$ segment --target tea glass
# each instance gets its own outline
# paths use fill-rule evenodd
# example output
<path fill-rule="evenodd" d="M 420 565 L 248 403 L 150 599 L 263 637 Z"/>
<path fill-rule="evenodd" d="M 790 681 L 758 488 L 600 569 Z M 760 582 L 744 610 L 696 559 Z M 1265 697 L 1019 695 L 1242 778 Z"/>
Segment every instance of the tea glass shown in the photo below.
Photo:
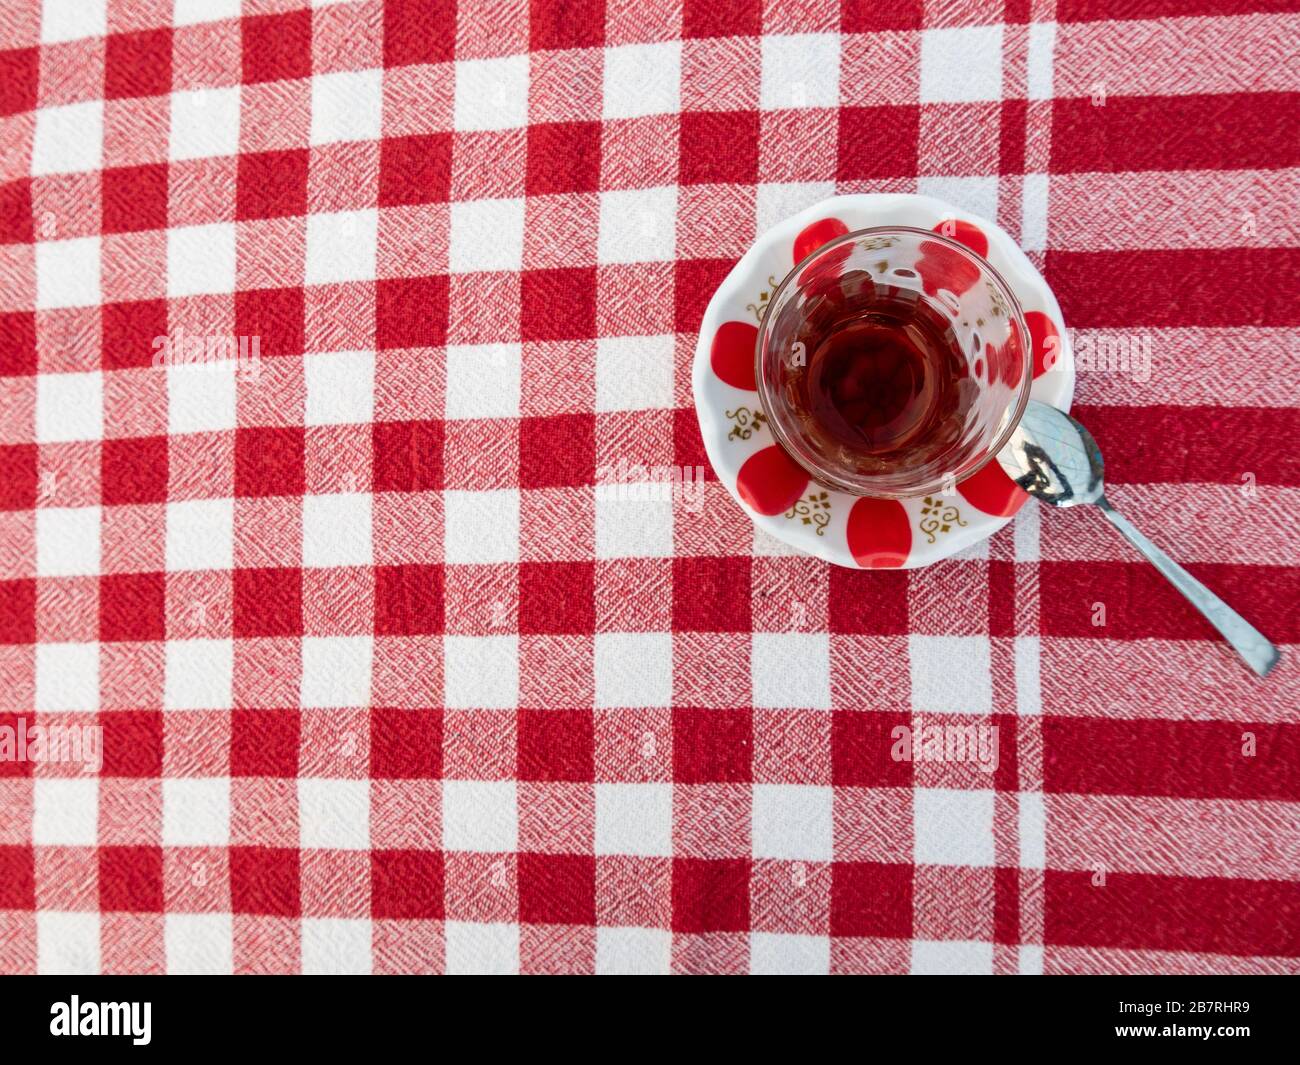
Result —
<path fill-rule="evenodd" d="M 951 493 L 955 484 L 981 470 L 1008 441 L 1026 407 L 1032 383 L 1032 354 L 1025 317 L 1014 292 L 988 261 L 963 244 L 941 233 L 908 226 L 869 228 L 845 234 L 822 246 L 797 265 L 776 289 L 762 317 L 756 349 L 756 377 L 761 404 L 778 443 L 818 483 L 859 496 L 898 498 Z M 866 453 L 821 430 L 799 399 L 810 364 L 806 342 L 812 323 L 841 320 L 862 313 L 881 300 L 941 317 L 954 341 L 956 387 L 961 421 L 945 433 L 889 453 Z"/>

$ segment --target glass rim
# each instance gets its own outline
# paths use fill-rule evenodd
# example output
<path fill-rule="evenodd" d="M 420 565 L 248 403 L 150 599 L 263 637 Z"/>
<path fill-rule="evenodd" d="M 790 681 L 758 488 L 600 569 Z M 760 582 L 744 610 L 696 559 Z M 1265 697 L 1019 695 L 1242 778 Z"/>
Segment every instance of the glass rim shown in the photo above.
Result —
<path fill-rule="evenodd" d="M 1032 387 L 1033 350 L 1027 322 L 1015 291 L 989 260 L 964 244 L 937 231 L 904 225 L 880 225 L 849 231 L 819 246 L 791 269 L 772 293 L 761 318 L 755 345 L 755 377 L 760 404 L 777 443 L 816 482 L 858 497 L 901 499 L 921 497 L 969 478 L 989 464 L 1008 443 L 1027 407 Z M 972 260 L 982 274 L 986 274 L 1006 298 L 1023 340 L 1021 374 L 1014 403 L 1008 405 L 1009 417 L 1004 416 L 1005 424 L 981 458 L 949 482 L 947 474 L 936 483 L 903 490 L 872 486 L 869 490 L 810 460 L 794 446 L 780 419 L 774 415 L 763 370 L 773 309 L 809 263 L 842 245 L 855 243 L 865 237 L 886 234 L 903 234 L 937 241 Z"/>

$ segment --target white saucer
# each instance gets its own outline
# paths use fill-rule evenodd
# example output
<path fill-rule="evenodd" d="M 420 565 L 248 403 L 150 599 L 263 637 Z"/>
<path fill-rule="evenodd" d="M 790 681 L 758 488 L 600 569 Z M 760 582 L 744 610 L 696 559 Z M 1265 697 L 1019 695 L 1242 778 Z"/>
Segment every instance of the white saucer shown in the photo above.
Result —
<path fill-rule="evenodd" d="M 945 232 L 981 252 L 1014 290 L 1024 310 L 1034 343 L 1034 379 L 1030 397 L 1068 411 L 1075 381 L 1074 359 L 1059 306 L 1043 278 L 1014 241 L 995 224 L 928 196 L 871 194 L 835 197 L 800 212 L 761 235 L 717 289 L 703 316 L 693 369 L 694 398 L 706 452 L 722 483 L 757 525 L 781 541 L 829 562 L 856 568 L 915 568 L 946 558 L 982 540 L 1006 524 L 1027 498 L 994 461 L 957 486 L 954 495 L 895 500 L 859 498 L 815 483 L 774 443 L 751 378 L 758 322 L 776 287 L 795 265 L 824 242 L 844 232 L 889 224 L 938 230 L 945 222 L 957 222 Z"/>

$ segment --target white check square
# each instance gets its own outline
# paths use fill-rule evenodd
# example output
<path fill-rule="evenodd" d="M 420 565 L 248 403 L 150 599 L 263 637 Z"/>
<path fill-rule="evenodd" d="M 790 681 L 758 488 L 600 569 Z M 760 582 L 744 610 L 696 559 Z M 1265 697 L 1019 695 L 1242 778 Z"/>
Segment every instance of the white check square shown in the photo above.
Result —
<path fill-rule="evenodd" d="M 94 305 L 101 301 L 101 246 L 99 237 L 85 237 L 76 239 L 36 242 L 35 247 L 36 285 L 36 309 L 41 310 Z"/>
<path fill-rule="evenodd" d="M 630 855 L 644 857 L 672 857 L 672 785 L 665 783 L 640 784 L 596 783 L 595 788 L 595 854 L 600 855 Z"/>
<path fill-rule="evenodd" d="M 487 923 L 446 921 L 445 928 L 446 974 L 451 975 L 505 975 L 518 974 L 520 967 L 520 926 L 513 923 Z"/>
<path fill-rule="evenodd" d="M 95 711 L 99 709 L 99 643 L 37 643 L 36 648 L 35 675 L 35 709 L 39 712 Z"/>
<path fill-rule="evenodd" d="M 597 633 L 594 638 L 595 705 L 599 708 L 645 708 L 670 706 L 672 693 L 672 634 L 667 632 L 643 633 Z"/>
<path fill-rule="evenodd" d="M 516 342 L 478 345 L 449 345 L 446 350 L 447 374 L 445 416 L 449 419 L 515 418 L 519 416 L 522 372 L 522 346 Z"/>
<path fill-rule="evenodd" d="M 166 367 L 168 398 L 168 425 L 170 433 L 176 434 L 233 430 L 236 426 L 237 367 L 232 363 L 171 366 Z"/>
<path fill-rule="evenodd" d="M 915 848 L 915 859 L 918 864 L 971 867 L 991 867 L 994 863 L 993 819 L 994 815 L 994 792 L 989 790 L 942 789 L 916 788 L 913 793 Z"/>
<path fill-rule="evenodd" d="M 41 577 L 97 576 L 101 567 L 101 507 L 56 508 L 38 507 L 35 512 L 36 552 L 36 576 Z"/>
<path fill-rule="evenodd" d="M 991 975 L 993 971 L 993 946 L 991 942 L 968 941 L 941 941 L 917 940 L 912 943 L 911 974 L 916 975 Z"/>
<path fill-rule="evenodd" d="M 177 26 L 190 25 L 232 18 L 238 18 L 241 12 L 240 0 L 174 0 L 173 23 Z"/>
<path fill-rule="evenodd" d="M 195 640 L 167 640 L 165 647 L 164 710 L 230 709 L 232 701 L 233 641 L 228 639 L 199 639 Z"/>
<path fill-rule="evenodd" d="M 674 114 L 680 110 L 681 42 L 671 41 L 648 44 L 633 44 L 605 49 L 602 102 L 602 117 L 606 119 L 623 119 L 658 114 Z"/>
<path fill-rule="evenodd" d="M 442 783 L 442 845 L 444 850 L 486 853 L 507 853 L 515 851 L 518 845 L 517 791 L 515 781 L 482 781 L 449 779 Z"/>
<path fill-rule="evenodd" d="M 311 117 L 310 144 L 315 145 L 344 141 L 363 141 L 378 140 L 381 130 L 382 94 L 382 71 L 378 69 L 317 74 L 311 78 Z"/>
<path fill-rule="evenodd" d="M 199 914 L 167 913 L 164 917 L 164 945 L 166 961 L 166 970 L 169 975 L 230 975 L 233 971 L 233 917 L 229 914 Z"/>
<path fill-rule="evenodd" d="M 305 637 L 302 642 L 302 675 L 299 702 L 304 709 L 325 708 L 356 708 L 370 706 L 371 672 L 373 641 L 369 636 Z"/>
<path fill-rule="evenodd" d="M 36 915 L 37 975 L 99 975 L 101 962 L 100 951 L 101 934 L 99 913 L 47 911 L 37 910 Z"/>
<path fill-rule="evenodd" d="M 107 32 L 107 0 L 41 0 L 40 40 L 42 44 L 51 44 L 91 37 L 103 37 Z"/>
<path fill-rule="evenodd" d="M 444 543 L 445 562 L 449 564 L 485 564 L 519 561 L 520 493 L 512 489 L 480 491 L 447 490 L 444 494 L 445 528 Z"/>
<path fill-rule="evenodd" d="M 522 266 L 525 208 L 523 199 L 487 199 L 453 203 L 450 209 L 450 269 L 452 273 L 462 273 L 519 270 Z"/>
<path fill-rule="evenodd" d="M 670 333 L 650 336 L 602 337 L 597 339 L 596 360 L 596 412 L 627 411 L 649 409 L 669 409 L 673 408 L 674 338 Z"/>
<path fill-rule="evenodd" d="M 840 39 L 838 34 L 825 33 L 821 34 L 775 34 L 762 36 L 760 107 L 765 110 L 792 108 L 834 108 L 839 102 Z"/>
<path fill-rule="evenodd" d="M 444 636 L 444 703 L 447 708 L 464 709 L 512 709 L 518 706 L 519 684 L 518 637 L 514 635 L 484 636 L 456 636 Z"/>
<path fill-rule="evenodd" d="M 483 131 L 516 128 L 526 125 L 528 105 L 529 58 L 526 53 L 507 57 L 456 61 L 455 65 L 454 122 L 456 131 Z"/>
<path fill-rule="evenodd" d="M 370 844 L 369 821 L 370 808 L 368 780 L 304 778 L 298 781 L 298 796 L 301 844 L 303 848 L 366 850 Z"/>
<path fill-rule="evenodd" d="M 59 173 L 84 172 L 99 169 L 102 163 L 104 133 L 103 100 L 91 100 L 66 105 L 37 109 L 32 145 L 31 174 L 37 176 Z"/>
<path fill-rule="evenodd" d="M 832 858 L 832 791 L 830 787 L 803 785 L 757 784 L 753 786 L 752 831 L 753 854 L 755 858 L 794 861 L 829 862 Z"/>
<path fill-rule="evenodd" d="M 752 671 L 754 706 L 774 708 L 830 709 L 829 636 L 823 633 L 784 632 L 780 633 L 754 633 L 752 639 Z"/>
<path fill-rule="evenodd" d="M 670 972 L 672 933 L 665 929 L 597 925 L 596 931 L 596 974 L 601 975 L 663 975 Z"/>
<path fill-rule="evenodd" d="M 309 285 L 374 280 L 376 273 L 378 210 L 370 208 L 361 210 L 307 215 L 305 281 Z"/>
<path fill-rule="evenodd" d="M 373 416 L 375 354 L 369 351 L 347 351 L 306 355 L 304 362 L 306 397 L 305 413 L 307 425 L 365 424 L 371 421 Z"/>
<path fill-rule="evenodd" d="M 369 975 L 372 969 L 372 923 L 365 919 L 319 918 L 304 918 L 302 922 L 302 972 L 306 975 Z"/>
<path fill-rule="evenodd" d="M 367 566 L 373 562 L 372 516 L 372 496 L 368 493 L 339 493 L 326 495 L 309 495 L 304 497 L 302 509 L 303 533 L 302 557 L 304 567 Z"/>
<path fill-rule="evenodd" d="M 924 29 L 921 38 L 920 103 L 993 101 L 1000 100 L 1002 92 L 1002 25 Z"/>
<path fill-rule="evenodd" d="M 94 778 L 37 778 L 33 782 L 33 805 L 32 842 L 37 846 L 61 846 L 94 847 L 98 839 L 98 780 Z"/>
<path fill-rule="evenodd" d="M 171 297 L 234 292 L 236 269 L 236 234 L 234 223 L 213 223 L 205 225 L 169 228 L 167 232 L 167 295 Z"/>
<path fill-rule="evenodd" d="M 979 715 L 991 713 L 992 704 L 990 644 L 986 636 L 934 636 L 913 634 L 908 637 L 913 706 L 917 712 L 949 713 Z"/>
<path fill-rule="evenodd" d="M 750 972 L 754 975 L 824 975 L 830 972 L 831 942 L 829 937 L 808 935 L 755 932 L 750 936 Z"/>
<path fill-rule="evenodd" d="M 40 373 L 36 379 L 36 442 L 41 443 L 54 443 L 87 440 L 100 440 L 103 436 L 103 375 L 97 371 L 71 373 Z"/>
<path fill-rule="evenodd" d="M 163 823 L 162 840 L 163 846 L 224 847 L 230 844 L 230 778 L 164 778 L 162 782 Z"/>
<path fill-rule="evenodd" d="M 170 98 L 169 159 L 174 162 L 203 158 L 235 155 L 238 150 L 240 123 L 240 88 L 235 86 L 226 88 L 204 88 L 174 92 Z"/>
<path fill-rule="evenodd" d="M 675 257 L 677 190 L 674 186 L 651 189 L 606 191 L 600 194 L 600 214 L 598 240 L 598 261 L 602 264 L 626 264 L 656 261 L 670 261 Z"/>
<path fill-rule="evenodd" d="M 595 534 L 596 554 L 597 558 L 642 557 L 670 558 L 673 553 L 673 500 L 663 483 L 622 483 L 617 478 L 618 466 L 598 467 L 595 494 Z"/>

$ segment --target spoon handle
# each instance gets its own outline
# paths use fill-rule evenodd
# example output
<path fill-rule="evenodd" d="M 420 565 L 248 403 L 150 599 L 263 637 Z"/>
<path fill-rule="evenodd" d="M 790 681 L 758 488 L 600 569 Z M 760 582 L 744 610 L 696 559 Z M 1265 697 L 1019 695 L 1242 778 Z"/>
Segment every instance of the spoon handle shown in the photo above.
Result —
<path fill-rule="evenodd" d="M 1248 622 L 1209 589 L 1173 560 L 1102 497 L 1096 503 L 1110 522 L 1197 608 L 1260 677 L 1266 676 L 1279 659 L 1279 650 Z"/>

